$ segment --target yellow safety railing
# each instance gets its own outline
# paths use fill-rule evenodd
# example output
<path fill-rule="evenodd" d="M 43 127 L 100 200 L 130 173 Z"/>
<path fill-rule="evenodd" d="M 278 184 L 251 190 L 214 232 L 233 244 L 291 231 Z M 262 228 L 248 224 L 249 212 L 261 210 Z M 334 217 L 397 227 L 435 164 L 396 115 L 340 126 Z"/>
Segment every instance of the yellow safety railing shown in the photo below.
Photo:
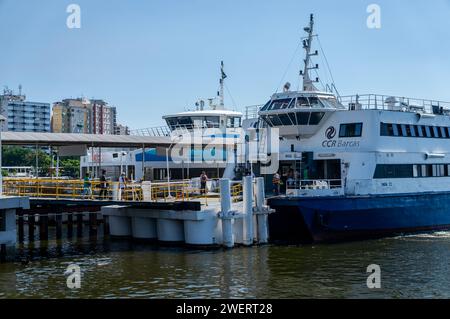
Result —
<path fill-rule="evenodd" d="M 61 199 L 65 198 L 80 199 L 109 199 L 113 196 L 113 192 L 119 190 L 119 183 L 117 182 L 108 181 L 104 182 L 96 180 L 85 182 L 81 180 L 49 179 L 44 178 L 40 179 L 32 178 L 5 178 L 3 181 L 3 194 L 7 195 L 35 197 L 40 198 L 52 198 Z M 139 198 L 143 196 L 135 196 Z"/>
<path fill-rule="evenodd" d="M 145 200 L 156 201 L 166 201 L 175 200 L 179 201 L 202 200 L 208 206 L 208 199 L 221 197 L 219 188 L 204 191 L 200 188 L 190 183 L 190 181 L 172 182 L 157 182 L 151 183 L 150 194 L 144 194 L 144 189 L 142 184 L 138 183 L 130 183 L 120 184 L 120 182 L 92 180 L 88 182 L 80 180 L 52 179 L 48 178 L 3 178 L 3 194 L 13 196 L 25 196 L 37 198 L 100 200 L 141 201 Z M 231 187 L 231 192 L 234 203 L 242 198 L 242 183 L 233 183 Z"/>
<path fill-rule="evenodd" d="M 232 201 L 235 202 L 242 200 L 243 192 L 242 184 L 240 183 L 235 183 L 231 185 L 231 190 Z"/>

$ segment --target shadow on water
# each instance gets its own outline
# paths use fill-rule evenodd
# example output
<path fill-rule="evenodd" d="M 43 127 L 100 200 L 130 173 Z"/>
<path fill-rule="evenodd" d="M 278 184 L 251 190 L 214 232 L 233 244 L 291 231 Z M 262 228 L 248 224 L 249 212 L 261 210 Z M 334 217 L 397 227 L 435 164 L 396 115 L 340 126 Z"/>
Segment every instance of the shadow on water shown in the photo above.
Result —
<path fill-rule="evenodd" d="M 94 241 L 86 236 L 81 239 L 63 240 L 59 242 L 50 241 L 41 245 L 37 242 L 28 247 L 18 248 L 18 262 L 0 265 L 0 298 L 16 297 L 21 298 L 33 297 L 50 298 L 267 298 L 415 298 L 450 297 L 449 263 L 450 259 L 450 231 L 435 233 L 329 245 L 244 247 L 232 249 L 199 250 L 175 247 L 162 247 L 154 244 L 138 243 L 126 240 L 104 240 L 101 235 Z M 73 290 L 66 287 L 66 269 L 71 263 L 81 266 L 81 288 Z M 381 289 L 368 289 L 366 283 L 367 278 L 366 267 L 371 264 L 378 264 L 381 268 Z"/>

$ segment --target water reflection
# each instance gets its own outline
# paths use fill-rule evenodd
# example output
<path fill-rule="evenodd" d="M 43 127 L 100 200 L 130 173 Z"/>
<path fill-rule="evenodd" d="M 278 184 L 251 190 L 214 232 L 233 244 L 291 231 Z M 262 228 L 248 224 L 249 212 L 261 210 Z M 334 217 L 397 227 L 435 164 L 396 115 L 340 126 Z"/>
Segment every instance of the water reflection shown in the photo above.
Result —
<path fill-rule="evenodd" d="M 19 247 L 20 261 L 13 263 L 0 265 L 0 297 L 103 298 L 287 298 L 371 298 L 450 297 L 449 261 L 450 257 L 450 232 L 438 233 L 332 245 L 302 246 L 268 246 L 209 251 L 157 246 L 126 241 L 88 240 L 88 238 L 40 245 L 38 241 L 30 247 Z M 72 263 L 78 264 L 82 271 L 82 289 L 72 291 L 66 287 L 65 269 Z M 378 290 L 368 289 L 366 285 L 366 267 L 373 263 L 381 265 L 382 288 Z"/>

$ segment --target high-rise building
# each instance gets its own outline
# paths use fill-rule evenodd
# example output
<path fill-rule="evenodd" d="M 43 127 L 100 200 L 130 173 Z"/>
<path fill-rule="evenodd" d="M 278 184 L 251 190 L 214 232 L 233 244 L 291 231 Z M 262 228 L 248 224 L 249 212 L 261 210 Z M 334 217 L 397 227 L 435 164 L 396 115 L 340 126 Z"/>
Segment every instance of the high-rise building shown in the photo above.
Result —
<path fill-rule="evenodd" d="M 75 99 L 65 99 L 61 102 L 57 102 L 53 105 L 52 128 L 53 132 L 68 133 L 110 134 L 113 135 L 116 131 L 116 108 L 108 105 L 108 103 L 102 100 L 96 99 L 89 100 L 82 98 Z"/>
<path fill-rule="evenodd" d="M 26 96 L 21 94 L 21 88 L 19 85 L 19 94 L 17 95 L 13 93 L 13 91 L 6 88 L 0 98 L 0 114 L 4 116 L 7 120 L 1 125 L 0 129 L 3 131 L 30 132 L 50 132 L 50 104 L 46 103 L 26 101 Z"/>
<path fill-rule="evenodd" d="M 57 102 L 53 104 L 52 127 L 52 131 L 56 133 L 83 133 L 88 134 L 92 132 L 90 103 L 88 99 L 78 98 L 76 99 L 65 99 L 61 102 Z"/>
<path fill-rule="evenodd" d="M 116 108 L 108 105 L 105 101 L 101 100 L 90 100 L 91 107 L 92 121 L 92 134 L 115 134 L 116 120 Z"/>
<path fill-rule="evenodd" d="M 115 131 L 115 135 L 130 135 L 130 131 L 129 127 L 121 124 L 117 124 L 116 127 Z"/>

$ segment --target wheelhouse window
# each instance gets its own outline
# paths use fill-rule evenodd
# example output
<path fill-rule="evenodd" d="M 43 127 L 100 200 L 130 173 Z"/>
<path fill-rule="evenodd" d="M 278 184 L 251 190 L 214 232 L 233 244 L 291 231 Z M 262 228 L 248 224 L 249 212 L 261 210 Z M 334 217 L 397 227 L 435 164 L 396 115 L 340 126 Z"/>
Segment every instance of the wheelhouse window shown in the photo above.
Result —
<path fill-rule="evenodd" d="M 319 106 L 319 99 L 316 97 L 297 97 L 296 102 L 296 108 L 315 107 Z"/>
<path fill-rule="evenodd" d="M 310 117 L 309 124 L 310 125 L 315 125 L 319 124 L 319 123 L 322 119 L 325 113 L 323 112 L 312 112 Z"/>
<path fill-rule="evenodd" d="M 298 112 L 296 113 L 297 121 L 298 125 L 308 125 L 310 114 L 310 112 Z"/>
<path fill-rule="evenodd" d="M 282 123 L 277 115 L 269 115 L 268 118 L 270 122 L 271 122 L 273 126 L 281 126 L 282 124 Z"/>
<path fill-rule="evenodd" d="M 286 109 L 288 106 L 291 100 L 292 99 L 280 99 L 278 100 L 274 100 L 268 108 L 267 110 L 271 110 Z"/>
<path fill-rule="evenodd" d="M 350 137 L 361 137 L 362 133 L 362 127 L 363 123 L 349 123 L 347 124 L 341 124 L 340 127 L 339 133 L 339 137 L 343 138 Z"/>
<path fill-rule="evenodd" d="M 282 123 L 282 125 L 286 126 L 290 126 L 293 125 L 293 124 L 288 115 L 289 114 L 279 114 L 279 118 Z"/>
<path fill-rule="evenodd" d="M 220 127 L 219 122 L 219 117 L 217 116 L 208 116 L 206 117 L 205 118 L 205 127 L 210 128 L 218 128 Z"/>
<path fill-rule="evenodd" d="M 228 117 L 227 120 L 227 128 L 237 128 L 241 127 L 241 118 L 239 117 Z"/>

